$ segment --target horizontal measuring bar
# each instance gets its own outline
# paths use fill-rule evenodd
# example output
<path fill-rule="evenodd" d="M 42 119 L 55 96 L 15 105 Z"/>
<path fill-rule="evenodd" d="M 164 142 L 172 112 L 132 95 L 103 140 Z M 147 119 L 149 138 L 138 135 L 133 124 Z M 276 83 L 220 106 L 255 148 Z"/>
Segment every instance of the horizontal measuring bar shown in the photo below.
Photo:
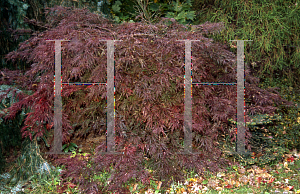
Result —
<path fill-rule="evenodd" d="M 236 83 L 213 83 L 215 82 L 209 83 L 204 82 L 198 83 L 200 82 L 196 83 L 198 82 L 194 83 L 191 84 L 207 84 L 212 85 L 210 84 L 215 85 L 219 85 L 217 84 L 224 85 L 229 85 L 238 84 Z M 85 83 L 77 82 L 79 83 L 74 82 L 76 83 L 61 83 L 64 84 L 74 84 L 85 85 L 100 84 L 108 84 L 106 83 Z"/>
<path fill-rule="evenodd" d="M 86 85 L 99 84 L 107 84 L 105 83 L 85 83 L 77 82 L 79 83 L 74 82 L 76 83 L 61 83 L 64 84 L 73 84 Z"/>
<path fill-rule="evenodd" d="M 217 84 L 224 85 L 229 85 L 238 84 L 236 83 L 210 83 L 203 82 L 199 83 L 191 83 L 194 84 L 202 84 L 215 85 L 219 85 Z"/>

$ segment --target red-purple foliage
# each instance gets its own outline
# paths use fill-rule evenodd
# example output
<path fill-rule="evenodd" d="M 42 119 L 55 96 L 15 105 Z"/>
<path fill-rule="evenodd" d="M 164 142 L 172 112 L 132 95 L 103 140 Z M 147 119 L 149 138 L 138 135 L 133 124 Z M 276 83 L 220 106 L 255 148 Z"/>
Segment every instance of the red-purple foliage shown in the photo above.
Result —
<path fill-rule="evenodd" d="M 62 82 L 106 82 L 107 53 L 106 43 L 100 40 L 110 39 L 124 40 L 115 44 L 115 91 L 116 125 L 115 129 L 116 137 L 116 151 L 124 152 L 124 155 L 103 155 L 99 154 L 93 159 L 94 163 L 89 169 L 82 160 L 70 158 L 62 162 L 68 168 L 62 175 L 73 177 L 73 181 L 80 184 L 86 193 L 102 193 L 101 188 L 92 182 L 88 182 L 84 177 L 108 168 L 111 164 L 115 164 L 108 190 L 118 191 L 124 193 L 129 191 L 121 187 L 119 183 L 135 178 L 149 184 L 149 174 L 143 165 L 144 153 L 151 157 L 152 168 L 157 170 L 152 175 L 164 179 L 163 187 L 172 175 L 175 181 L 183 180 L 184 176 L 179 168 L 194 169 L 199 173 L 208 168 L 213 172 L 226 165 L 227 161 L 221 157 L 221 152 L 217 145 L 218 132 L 225 132 L 235 139 L 235 131 L 229 131 L 227 122 L 230 117 L 236 120 L 236 86 L 199 86 L 193 85 L 193 132 L 195 139 L 193 144 L 194 152 L 201 152 L 202 154 L 190 156 L 176 154 L 180 149 L 179 139 L 184 137 L 183 129 L 184 107 L 184 63 L 185 51 L 184 42 L 175 41 L 184 39 L 199 40 L 203 41 L 192 42 L 193 82 L 236 82 L 236 56 L 225 46 L 203 36 L 204 33 L 212 33 L 222 30 L 222 24 L 207 23 L 197 26 L 199 30 L 195 32 L 188 31 L 186 27 L 174 21 L 170 26 L 164 25 L 164 19 L 157 24 L 147 25 L 140 23 L 128 23 L 117 25 L 95 14 L 91 14 L 87 9 L 75 9 L 56 7 L 47 12 L 47 30 L 22 43 L 17 51 L 12 52 L 7 55 L 7 59 L 13 60 L 22 59 L 32 62 L 32 67 L 22 76 L 19 71 L 2 71 L 8 78 L 2 80 L 1 84 L 19 83 L 20 87 L 36 92 L 31 96 L 23 96 L 20 101 L 12 105 L 9 109 L 8 119 L 12 119 L 22 107 L 32 107 L 32 112 L 28 114 L 22 132 L 23 136 L 32 136 L 31 131 L 38 136 L 42 136 L 44 132 L 43 126 L 36 123 L 47 123 L 47 130 L 52 129 L 53 125 L 54 112 L 52 108 L 54 103 L 54 43 L 45 40 L 66 39 L 71 41 L 62 43 Z M 72 137 L 69 132 L 76 124 L 82 128 L 76 131 L 76 135 L 83 137 L 92 129 L 98 130 L 106 117 L 106 85 L 88 87 L 75 85 L 63 85 L 62 93 L 63 103 L 63 143 L 69 142 Z M 274 113 L 274 103 L 282 103 L 289 104 L 278 95 L 261 89 L 257 87 L 258 79 L 251 76 L 248 68 L 246 67 L 245 98 L 251 101 L 251 105 L 246 105 L 246 114 L 269 113 Z M 129 128 L 127 138 L 121 137 L 120 115 L 124 116 L 125 125 Z M 250 149 L 249 141 L 250 133 L 246 127 L 246 146 Z M 97 148 L 98 152 L 106 152 L 104 143 Z M 35 78 L 38 73 L 42 73 L 39 77 Z M 154 36 L 142 34 L 156 34 Z M 247 114 L 246 121 L 250 119 Z"/>

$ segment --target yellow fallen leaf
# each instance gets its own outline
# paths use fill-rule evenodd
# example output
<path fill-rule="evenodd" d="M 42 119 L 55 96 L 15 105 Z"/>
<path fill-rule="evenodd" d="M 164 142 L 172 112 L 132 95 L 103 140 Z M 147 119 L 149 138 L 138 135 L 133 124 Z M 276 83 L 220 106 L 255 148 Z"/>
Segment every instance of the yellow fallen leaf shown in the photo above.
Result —
<path fill-rule="evenodd" d="M 233 185 L 236 183 L 235 180 L 230 180 L 232 186 Z"/>
<path fill-rule="evenodd" d="M 193 182 L 197 182 L 197 179 L 193 178 L 192 177 L 189 181 Z"/>
<path fill-rule="evenodd" d="M 293 189 L 295 187 L 292 186 L 288 186 L 284 188 L 284 190 L 289 191 Z"/>
<path fill-rule="evenodd" d="M 235 186 L 238 187 L 240 186 L 240 182 L 236 181 L 236 182 Z"/>

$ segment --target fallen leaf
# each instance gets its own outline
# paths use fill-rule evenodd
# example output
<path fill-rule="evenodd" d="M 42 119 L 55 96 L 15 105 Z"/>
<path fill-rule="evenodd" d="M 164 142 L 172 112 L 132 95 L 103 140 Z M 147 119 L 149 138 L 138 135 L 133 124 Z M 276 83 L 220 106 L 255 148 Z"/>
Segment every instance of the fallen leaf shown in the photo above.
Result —
<path fill-rule="evenodd" d="M 267 173 L 263 173 L 261 174 L 262 178 L 267 178 L 271 177 L 271 175 Z"/>
<path fill-rule="evenodd" d="M 268 183 L 272 183 L 275 179 L 276 178 L 273 178 L 269 179 Z"/>
<path fill-rule="evenodd" d="M 247 172 L 249 173 L 251 173 L 249 172 L 254 173 L 254 170 L 252 169 L 248 169 Z"/>
<path fill-rule="evenodd" d="M 233 188 L 233 186 L 231 185 L 226 185 L 225 188 Z"/>
<path fill-rule="evenodd" d="M 216 187 L 217 192 L 218 191 L 222 191 L 224 189 L 221 187 Z"/>
<path fill-rule="evenodd" d="M 258 183 L 261 183 L 262 179 L 262 177 L 257 177 L 256 179 Z"/>
<path fill-rule="evenodd" d="M 208 187 L 215 188 L 217 187 L 218 181 L 213 179 L 210 179 L 207 185 Z"/>
<path fill-rule="evenodd" d="M 256 175 L 257 174 L 259 174 L 263 173 L 264 170 L 262 170 L 258 168 L 258 169 L 255 170 Z"/>
<path fill-rule="evenodd" d="M 293 190 L 294 186 L 288 186 L 283 189 L 289 191 Z"/>
<path fill-rule="evenodd" d="M 293 157 L 289 157 L 288 159 L 287 157 L 287 162 L 293 162 L 294 160 L 294 158 Z"/>
<path fill-rule="evenodd" d="M 240 174 L 244 174 L 246 170 L 244 169 L 246 168 L 239 168 L 238 171 Z"/>
<path fill-rule="evenodd" d="M 203 182 L 203 178 L 202 177 L 198 177 L 200 178 L 197 178 L 197 183 L 200 184 Z"/>
<path fill-rule="evenodd" d="M 135 184 L 132 191 L 135 191 L 137 187 L 138 184 Z"/>
<path fill-rule="evenodd" d="M 235 186 L 238 187 L 240 186 L 240 182 L 238 181 L 237 180 Z"/>
<path fill-rule="evenodd" d="M 241 182 L 244 184 L 247 184 L 249 181 L 248 177 L 244 175 L 245 176 L 240 177 L 239 180 Z"/>
<path fill-rule="evenodd" d="M 157 190 L 160 190 L 162 183 L 160 180 L 157 187 Z"/>

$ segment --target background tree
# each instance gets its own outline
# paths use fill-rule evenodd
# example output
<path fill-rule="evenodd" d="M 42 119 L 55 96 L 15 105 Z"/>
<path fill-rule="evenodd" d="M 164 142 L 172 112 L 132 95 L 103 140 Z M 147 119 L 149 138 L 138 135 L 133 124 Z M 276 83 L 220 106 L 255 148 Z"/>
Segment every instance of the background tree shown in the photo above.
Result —
<path fill-rule="evenodd" d="M 86 0 L 71 1 L 67 0 L 48 0 L 44 1 L 40 0 L 26 0 L 22 1 L 16 0 L 4 0 L 0 2 L 0 7 L 1 11 L 0 16 L 0 43 L 2 46 L 0 53 L 1 57 L 0 59 L 1 61 L 0 68 L 7 68 L 13 70 L 24 70 L 29 67 L 26 63 L 20 61 L 13 66 L 12 63 L 5 61 L 4 56 L 8 53 L 14 50 L 18 47 L 19 43 L 29 39 L 33 34 L 43 31 L 47 29 L 46 27 L 41 24 L 45 22 L 45 16 L 44 12 L 46 7 L 52 7 L 58 5 L 69 7 L 83 8 L 86 7 L 92 12 L 97 11 L 102 12 L 110 18 L 110 8 L 108 7 L 110 3 L 109 1 Z"/>
<path fill-rule="evenodd" d="M 300 62 L 299 43 L 300 15 L 299 2 L 295 1 L 282 1 L 278 0 L 270 2 L 268 1 L 242 1 L 236 2 L 231 0 L 219 1 L 201 1 L 195 0 L 193 8 L 196 12 L 197 17 L 196 21 L 200 24 L 207 21 L 214 22 L 224 22 L 226 30 L 219 34 L 207 36 L 221 42 L 236 39 L 243 39 L 254 40 L 252 45 L 246 45 L 245 54 L 245 63 L 248 63 L 253 73 L 269 86 L 280 85 L 278 79 L 283 80 L 286 78 L 289 86 L 294 88 L 299 91 L 299 66 Z M 231 51 L 235 53 L 236 49 L 232 46 Z M 203 2 L 209 2 L 208 5 Z M 254 13 L 252 14 L 245 14 L 247 13 Z"/>

